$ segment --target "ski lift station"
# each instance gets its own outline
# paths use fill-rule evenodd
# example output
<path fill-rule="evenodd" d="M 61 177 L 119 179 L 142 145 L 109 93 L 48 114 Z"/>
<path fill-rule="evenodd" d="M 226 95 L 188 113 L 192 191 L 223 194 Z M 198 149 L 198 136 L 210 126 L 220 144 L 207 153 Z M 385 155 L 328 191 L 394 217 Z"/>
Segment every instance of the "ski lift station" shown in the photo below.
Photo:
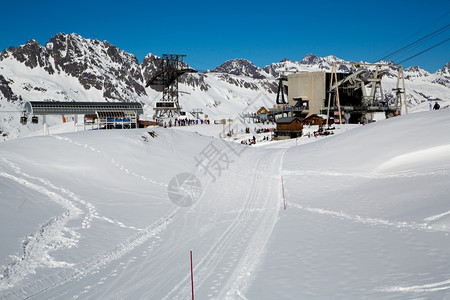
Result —
<path fill-rule="evenodd" d="M 32 115 L 32 123 L 38 123 L 38 115 L 43 116 L 44 134 L 47 134 L 46 116 L 51 115 L 69 116 L 73 114 L 75 121 L 75 126 L 78 126 L 78 115 L 84 115 L 84 122 L 82 126 L 94 129 L 129 129 L 138 127 L 139 115 L 143 113 L 143 108 L 141 103 L 135 102 L 61 102 L 39 101 L 30 101 L 25 103 L 24 108 L 24 112 L 20 122 L 26 124 L 27 120 L 27 115 Z"/>
<path fill-rule="evenodd" d="M 182 59 L 187 55 L 175 54 L 163 54 L 162 58 L 158 59 L 158 64 L 159 69 L 147 82 L 146 87 L 150 87 L 156 91 L 163 92 L 161 101 L 156 102 L 154 109 L 156 117 L 160 118 L 164 117 L 185 116 L 187 112 L 180 110 L 182 109 L 179 103 L 179 94 L 178 85 L 180 76 L 187 73 L 196 73 L 197 71 L 191 68 L 186 67 Z M 198 119 L 198 114 L 203 114 L 203 112 L 198 111 L 194 111 L 192 115 L 196 114 Z"/>
<path fill-rule="evenodd" d="M 271 111 L 271 115 L 283 114 L 298 117 L 302 120 L 312 115 L 326 115 L 334 118 L 335 122 L 356 123 L 364 123 L 374 121 L 374 113 L 384 114 L 386 118 L 392 117 L 400 114 L 402 107 L 402 95 L 403 93 L 406 110 L 406 99 L 403 72 L 402 66 L 382 64 L 349 64 L 351 72 L 347 73 L 338 73 L 336 65 L 333 65 L 331 72 L 303 72 L 284 75 L 279 78 L 279 88 L 277 98 L 278 107 Z M 382 77 L 390 71 L 398 69 L 397 86 L 394 90 L 394 99 L 388 99 L 383 93 L 381 83 Z M 283 99 L 286 92 L 287 100 Z"/>

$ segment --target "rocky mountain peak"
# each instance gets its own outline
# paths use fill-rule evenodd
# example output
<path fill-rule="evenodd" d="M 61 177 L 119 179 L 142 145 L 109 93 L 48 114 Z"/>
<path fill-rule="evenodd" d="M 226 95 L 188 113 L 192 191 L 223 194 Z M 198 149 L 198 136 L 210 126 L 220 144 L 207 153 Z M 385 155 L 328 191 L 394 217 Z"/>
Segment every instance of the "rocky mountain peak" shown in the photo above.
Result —
<path fill-rule="evenodd" d="M 11 47 L 7 50 L 3 51 L 0 57 L 0 61 L 5 59 L 11 56 L 28 67 L 32 69 L 38 67 L 44 68 L 48 73 L 53 74 L 54 70 L 52 66 L 49 61 L 50 56 L 46 49 L 33 39 L 28 41 L 25 45 L 22 45 L 16 48 Z"/>
<path fill-rule="evenodd" d="M 423 69 L 418 66 L 412 66 L 404 70 L 405 75 L 405 79 L 408 79 L 417 78 L 429 76 L 430 74 L 429 72 Z"/>
<path fill-rule="evenodd" d="M 448 88 L 450 88 L 450 62 L 447 62 L 447 64 L 443 66 L 443 68 L 436 71 L 437 72 L 434 74 L 433 74 L 436 78 L 431 82 L 439 84 Z"/>
<path fill-rule="evenodd" d="M 299 64 L 314 68 L 318 70 L 321 70 L 330 71 L 333 64 L 339 62 L 344 62 L 343 60 L 336 57 L 332 55 L 322 58 L 317 56 L 313 54 L 307 54 L 300 62 L 299 60 Z M 338 71 L 344 72 L 348 71 L 348 67 L 342 65 L 338 67 Z"/>
<path fill-rule="evenodd" d="M 152 78 L 152 77 L 157 71 L 161 69 L 161 62 L 160 57 L 154 55 L 150 53 L 144 57 L 144 58 L 141 64 L 141 68 L 143 76 L 144 82 L 146 84 L 148 80 Z"/>
<path fill-rule="evenodd" d="M 418 66 L 412 66 L 406 69 L 405 70 L 405 71 L 416 72 L 420 72 L 420 70 L 423 70 Z"/>
<path fill-rule="evenodd" d="M 20 62 L 31 68 L 40 67 L 47 71 L 49 74 L 60 73 L 64 73 L 73 77 L 77 78 L 81 85 L 87 90 L 94 88 L 103 92 L 103 98 L 108 100 L 119 101 L 131 101 L 141 96 L 146 94 L 143 84 L 143 80 L 139 63 L 135 56 L 124 51 L 105 41 L 86 39 L 75 33 L 70 34 L 58 33 L 43 47 L 37 41 L 33 40 L 29 41 L 25 45 L 3 51 L 0 60 L 5 59 L 10 55 Z"/>
<path fill-rule="evenodd" d="M 247 76 L 253 78 L 258 79 L 262 79 L 267 78 L 267 73 L 249 61 L 245 59 L 232 59 L 234 60 L 229 60 L 217 67 L 213 70 L 211 72 L 225 73 L 235 75 Z"/>
<path fill-rule="evenodd" d="M 323 60 L 324 60 L 331 63 L 344 62 L 344 60 L 340 59 L 337 57 L 333 55 L 330 55 L 323 58 Z"/>
<path fill-rule="evenodd" d="M 447 77 L 450 77 L 450 61 L 446 63 L 443 67 L 444 68 L 438 69 L 436 73 L 439 75 Z"/>
<path fill-rule="evenodd" d="M 429 75 L 430 73 L 427 71 L 418 66 L 411 66 L 404 70 L 406 72 L 412 72 L 421 74 L 425 75 Z"/>
<path fill-rule="evenodd" d="M 307 54 L 299 63 L 304 64 L 316 64 L 321 62 L 321 58 L 320 58 L 315 55 L 311 54 Z"/>

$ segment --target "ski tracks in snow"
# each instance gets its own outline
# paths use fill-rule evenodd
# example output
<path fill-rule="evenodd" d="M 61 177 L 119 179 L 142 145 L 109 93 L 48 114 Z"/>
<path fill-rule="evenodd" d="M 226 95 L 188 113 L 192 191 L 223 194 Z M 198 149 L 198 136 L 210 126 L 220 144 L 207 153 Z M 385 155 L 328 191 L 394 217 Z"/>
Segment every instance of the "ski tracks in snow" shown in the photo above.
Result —
<path fill-rule="evenodd" d="M 114 261 L 119 259 L 147 241 L 161 233 L 173 220 L 180 208 L 176 207 L 163 217 L 151 225 L 135 234 L 126 240 L 118 244 L 110 250 L 99 255 L 97 255 L 80 263 L 72 265 L 62 270 L 57 273 L 33 282 L 22 285 L 18 288 L 10 291 L 6 294 L 7 298 L 31 298 L 42 294 L 65 284 L 71 281 L 78 281 L 87 276 L 94 274 Z"/>
<path fill-rule="evenodd" d="M 252 280 L 254 271 L 261 257 L 263 251 L 276 223 L 281 205 L 281 187 L 273 186 L 273 177 L 266 174 L 281 173 L 281 162 L 284 152 L 276 151 L 271 151 L 264 154 L 258 162 L 251 186 L 247 193 L 246 201 L 229 226 L 210 248 L 201 260 L 195 264 L 194 273 L 196 290 L 202 289 L 204 294 L 211 299 L 234 299 L 238 297 L 246 299 L 244 295 Z M 188 274 L 162 299 L 184 299 L 189 293 L 189 288 L 190 275 Z M 205 294 L 204 289 L 210 290 Z"/>
<path fill-rule="evenodd" d="M 406 286 L 394 286 L 381 289 L 378 291 L 385 292 L 391 292 L 412 293 L 437 292 L 438 291 L 450 290 L 450 280 L 447 280 L 439 282 L 426 284 L 422 285 Z"/>
<path fill-rule="evenodd" d="M 437 231 L 441 231 L 448 232 L 450 229 L 444 225 L 437 225 L 433 223 L 450 216 L 450 210 L 448 211 L 425 218 L 422 223 L 411 222 L 391 221 L 382 219 L 359 216 L 360 215 L 350 215 L 341 211 L 334 211 L 322 208 L 317 208 L 305 207 L 299 204 L 291 203 L 289 204 L 299 209 L 319 214 L 335 217 L 369 225 L 399 228 L 407 228 L 416 230 Z M 369 173 L 346 173 L 332 170 L 318 171 L 283 171 L 283 175 L 292 176 L 334 176 L 339 177 L 344 176 L 357 178 L 376 179 L 404 178 L 448 175 L 450 166 L 446 165 L 420 172 L 413 170 L 408 170 L 399 172 L 385 173 L 379 173 L 375 172 Z"/>
<path fill-rule="evenodd" d="M 6 159 L 2 159 L 9 168 L 4 170 L 0 170 L 0 175 L 28 188 L 43 194 L 67 210 L 64 213 L 51 219 L 40 227 L 38 232 L 27 237 L 23 244 L 23 254 L 14 257 L 14 262 L 8 266 L 0 277 L 0 291 L 6 290 L 6 296 L 19 298 L 36 296 L 72 280 L 78 280 L 97 271 L 131 251 L 151 238 L 156 236 L 167 227 L 180 209 L 179 207 L 174 207 L 158 220 L 142 230 L 98 214 L 94 205 L 81 199 L 73 193 L 64 188 L 53 185 L 50 181 L 24 173 L 20 168 Z M 128 239 L 118 244 L 110 250 L 77 264 L 72 264 L 54 261 L 50 255 L 51 252 L 65 248 L 76 246 L 80 237 L 78 230 L 91 228 L 92 219 L 98 219 L 121 227 L 139 231 Z M 81 147 L 110 159 L 112 164 L 123 172 L 144 181 L 160 186 L 167 187 L 167 184 L 159 182 L 133 172 L 98 149 L 94 147 L 74 141 L 67 137 L 57 135 L 52 137 Z M 18 286 L 27 276 L 34 273 L 38 267 L 64 267 L 63 269 L 44 278 Z M 81 226 L 69 227 L 67 223 L 82 218 Z"/>
<path fill-rule="evenodd" d="M 341 211 L 335 211 L 327 209 L 319 208 L 305 207 L 296 203 L 291 202 L 289 205 L 296 208 L 313 213 L 318 214 L 334 217 L 368 225 L 375 226 L 391 227 L 399 229 L 405 228 L 407 229 L 422 230 L 433 231 L 433 228 L 429 224 L 425 223 L 404 222 L 398 221 L 391 221 L 383 219 L 366 217 L 361 216 L 357 215 L 351 215 Z"/>
<path fill-rule="evenodd" d="M 357 173 L 347 173 L 339 171 L 333 170 L 307 171 L 282 171 L 283 175 L 306 176 L 328 176 L 343 177 L 341 176 L 358 178 L 377 179 L 404 178 L 419 177 L 437 176 L 444 175 L 448 175 L 449 173 L 450 166 L 439 166 L 441 167 L 422 171 L 421 172 L 414 170 L 407 170 L 398 172 L 382 173 L 377 172 Z"/>
<path fill-rule="evenodd" d="M 22 253 L 18 255 L 14 256 L 14 262 L 7 266 L 0 278 L 0 290 L 5 290 L 14 286 L 22 281 L 29 275 L 35 273 L 35 270 L 40 267 L 66 267 L 71 265 L 67 263 L 55 261 L 50 255 L 51 252 L 65 248 L 70 248 L 76 245 L 79 238 L 79 234 L 75 228 L 67 226 L 69 222 L 80 218 L 84 211 L 78 207 L 75 203 L 62 195 L 61 193 L 55 192 L 55 187 L 43 179 L 31 176 L 21 172 L 19 168 L 11 163 L 3 159 L 5 163 L 14 169 L 14 175 L 0 170 L 0 176 L 1 176 L 42 194 L 64 208 L 65 212 L 52 218 L 41 226 L 37 232 L 26 237 L 22 245 Z M 82 221 L 82 226 L 86 227 L 90 225 L 91 216 L 89 215 Z M 51 188 L 45 187 L 50 185 Z"/>
<path fill-rule="evenodd" d="M 121 171 L 127 174 L 135 177 L 146 182 L 147 182 L 163 187 L 168 187 L 168 184 L 156 181 L 152 179 L 129 170 L 128 168 L 113 158 L 111 158 L 100 150 L 94 147 L 87 144 L 83 144 L 73 140 L 65 136 L 64 136 L 54 135 L 56 136 L 51 136 L 59 140 L 67 142 L 83 148 L 102 155 L 107 159 L 109 159 L 112 165 L 117 168 Z"/>
<path fill-rule="evenodd" d="M 289 206 L 305 211 L 316 214 L 324 215 L 370 226 L 378 226 L 400 230 L 404 229 L 425 231 L 428 232 L 448 232 L 449 228 L 443 225 L 432 224 L 450 216 L 450 210 L 445 212 L 428 217 L 423 219 L 422 223 L 412 222 L 393 221 L 384 219 L 367 217 L 358 215 L 352 215 L 342 211 L 338 211 L 321 208 L 308 207 L 295 203 L 290 202 Z M 449 165 L 418 172 L 414 170 L 409 170 L 391 173 L 346 173 L 334 171 L 284 171 L 283 174 L 287 175 L 330 176 L 345 176 L 359 178 L 375 179 L 398 178 L 404 178 L 426 176 L 435 176 L 448 175 Z M 374 291 L 392 293 L 401 293 L 403 294 L 410 293 L 418 295 L 423 293 L 427 296 L 427 293 L 450 290 L 450 279 L 442 281 L 420 285 L 400 286 L 392 286 L 377 289 Z"/>
<path fill-rule="evenodd" d="M 92 204 L 81 199 L 71 192 L 64 188 L 55 186 L 47 180 L 24 173 L 19 167 L 6 159 L 2 159 L 4 163 L 10 169 L 0 168 L 0 176 L 6 178 L 44 195 L 65 209 L 64 213 L 54 217 L 41 226 L 37 233 L 28 235 L 22 245 L 23 253 L 18 255 L 14 256 L 14 262 L 7 267 L 0 276 L 0 291 L 4 291 L 4 296 L 15 298 L 32 297 L 61 285 L 71 280 L 80 279 L 99 270 L 115 260 L 121 257 L 165 229 L 175 215 L 179 211 L 179 207 L 174 207 L 164 216 L 146 228 L 138 229 L 99 215 Z M 94 218 L 99 219 L 123 227 L 139 231 L 123 242 L 118 244 L 109 251 L 93 257 L 77 264 L 55 261 L 50 254 L 54 251 L 76 246 L 80 237 L 79 229 L 89 229 Z M 28 275 L 35 273 L 37 268 L 64 268 L 58 272 L 44 278 L 18 286 Z M 68 226 L 69 222 L 81 219 L 81 226 Z"/>

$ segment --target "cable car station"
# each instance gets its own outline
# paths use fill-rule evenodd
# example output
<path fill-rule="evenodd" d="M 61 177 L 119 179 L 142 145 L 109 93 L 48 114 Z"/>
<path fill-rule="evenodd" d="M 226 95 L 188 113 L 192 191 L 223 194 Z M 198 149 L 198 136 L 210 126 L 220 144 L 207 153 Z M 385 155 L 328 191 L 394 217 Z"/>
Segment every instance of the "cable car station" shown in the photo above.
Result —
<path fill-rule="evenodd" d="M 84 115 L 84 127 L 90 126 L 93 129 L 125 129 L 138 128 L 139 115 L 143 113 L 143 108 L 141 103 L 137 102 L 61 102 L 39 101 L 27 101 L 24 106 L 24 112 L 20 120 L 22 124 L 27 124 L 27 115 L 32 115 L 31 120 L 33 124 L 38 124 L 38 115 L 43 115 L 44 134 L 48 134 L 46 119 L 46 115 L 59 115 L 63 116 L 73 115 L 75 120 L 75 126 L 78 126 L 78 115 Z"/>

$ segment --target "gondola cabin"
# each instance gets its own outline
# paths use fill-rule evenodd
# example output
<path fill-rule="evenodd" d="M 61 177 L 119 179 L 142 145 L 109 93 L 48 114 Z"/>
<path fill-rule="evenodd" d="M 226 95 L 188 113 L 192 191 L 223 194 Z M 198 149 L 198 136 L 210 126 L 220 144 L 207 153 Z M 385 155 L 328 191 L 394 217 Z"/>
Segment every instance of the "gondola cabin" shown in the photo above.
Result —
<path fill-rule="evenodd" d="M 20 117 L 20 123 L 24 125 L 28 124 L 27 123 L 27 117 L 24 115 Z"/>

